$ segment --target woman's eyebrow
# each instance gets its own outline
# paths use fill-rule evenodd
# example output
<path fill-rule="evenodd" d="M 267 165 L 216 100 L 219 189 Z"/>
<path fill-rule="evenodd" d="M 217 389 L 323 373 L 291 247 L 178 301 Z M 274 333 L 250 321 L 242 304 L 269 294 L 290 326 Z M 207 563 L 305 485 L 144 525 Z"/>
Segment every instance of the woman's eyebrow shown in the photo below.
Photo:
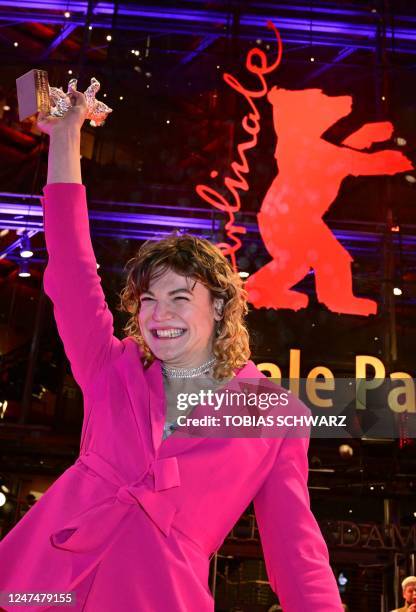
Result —
<path fill-rule="evenodd" d="M 187 288 L 178 288 L 168 292 L 168 295 L 172 295 L 185 292 L 190 294 L 191 295 L 192 295 L 192 291 Z M 153 292 L 149 290 L 143 292 L 142 295 L 144 295 L 146 294 L 154 296 Z"/>
<path fill-rule="evenodd" d="M 171 295 L 182 292 L 184 292 L 188 293 L 192 295 L 192 291 L 190 289 L 186 288 L 178 288 L 176 289 L 168 292 L 170 293 L 167 294 Z"/>

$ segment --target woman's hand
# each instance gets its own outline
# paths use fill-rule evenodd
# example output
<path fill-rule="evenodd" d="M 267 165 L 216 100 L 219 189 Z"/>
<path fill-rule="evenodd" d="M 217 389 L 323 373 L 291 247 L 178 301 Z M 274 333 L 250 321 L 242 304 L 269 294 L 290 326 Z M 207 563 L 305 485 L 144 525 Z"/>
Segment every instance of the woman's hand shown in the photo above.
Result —
<path fill-rule="evenodd" d="M 68 93 L 72 105 L 68 110 L 63 117 L 54 117 L 41 112 L 38 113 L 37 120 L 37 125 L 40 130 L 51 137 L 57 133 L 63 132 L 72 132 L 79 133 L 86 118 L 87 114 L 87 102 L 84 94 L 72 88 Z"/>

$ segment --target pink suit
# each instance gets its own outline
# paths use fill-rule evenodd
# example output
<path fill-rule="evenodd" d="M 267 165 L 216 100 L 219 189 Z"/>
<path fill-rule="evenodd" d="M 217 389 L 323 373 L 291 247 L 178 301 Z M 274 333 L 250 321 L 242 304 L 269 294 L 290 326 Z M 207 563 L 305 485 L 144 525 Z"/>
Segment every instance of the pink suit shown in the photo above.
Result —
<path fill-rule="evenodd" d="M 44 274 L 44 289 L 53 302 L 56 321 L 74 375 L 84 394 L 84 414 L 79 459 L 62 474 L 0 544 L 0 591 L 27 592 L 76 592 L 78 604 L 64 609 L 88 612 L 212 612 L 215 604 L 208 587 L 209 560 L 253 499 L 271 588 L 277 593 L 285 612 L 298 612 L 300 603 L 309 612 L 342 612 L 336 581 L 329 566 L 327 548 L 309 506 L 307 483 L 307 438 L 277 439 L 251 438 L 183 438 L 174 433 L 162 442 L 166 408 L 160 363 L 157 359 L 145 370 L 138 345 L 130 338 L 118 339 L 113 335 L 113 319 L 105 301 L 90 239 L 85 187 L 79 184 L 58 183 L 46 185 L 42 200 L 49 261 Z M 264 377 L 251 361 L 235 375 L 247 379 Z M 46 605 L 18 607 L 36 612 L 49 609 Z"/>

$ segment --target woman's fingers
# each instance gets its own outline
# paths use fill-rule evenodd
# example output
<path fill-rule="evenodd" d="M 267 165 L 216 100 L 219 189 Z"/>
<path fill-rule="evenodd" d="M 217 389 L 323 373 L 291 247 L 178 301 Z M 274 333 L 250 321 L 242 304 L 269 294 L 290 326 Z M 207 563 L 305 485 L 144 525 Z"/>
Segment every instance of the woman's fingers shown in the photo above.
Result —
<path fill-rule="evenodd" d="M 83 123 L 87 116 L 88 108 L 85 96 L 83 93 L 76 90 L 72 90 L 66 94 L 70 100 L 71 106 L 68 110 L 62 117 L 52 116 L 42 111 L 39 111 L 37 117 L 37 125 L 40 130 L 50 135 L 57 130 L 67 127 L 78 129 L 82 128 Z"/>

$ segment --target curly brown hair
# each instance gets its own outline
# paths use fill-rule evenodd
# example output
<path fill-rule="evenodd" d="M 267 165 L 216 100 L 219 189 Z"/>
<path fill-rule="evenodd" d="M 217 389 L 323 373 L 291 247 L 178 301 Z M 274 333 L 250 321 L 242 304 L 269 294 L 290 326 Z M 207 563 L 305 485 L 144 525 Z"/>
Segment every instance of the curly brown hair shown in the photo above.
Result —
<path fill-rule="evenodd" d="M 141 333 L 138 320 L 138 313 L 140 309 L 140 295 L 149 289 L 150 280 L 159 276 L 169 269 L 183 276 L 200 281 L 210 291 L 211 299 L 219 298 L 223 300 L 222 319 L 216 323 L 216 334 L 213 347 L 213 353 L 216 359 L 213 370 L 214 378 L 220 380 L 230 377 L 234 369 L 240 368 L 246 364 L 250 356 L 249 337 L 244 318 L 247 313 L 247 294 L 239 274 L 234 271 L 220 249 L 205 239 L 188 234 L 172 235 L 157 241 L 148 240 L 141 246 L 136 255 L 127 262 L 125 266 L 128 272 L 126 283 L 119 295 L 120 299 L 118 310 L 131 314 L 123 331 L 137 342 L 142 350 L 144 360 L 147 365 L 155 359 Z"/>

